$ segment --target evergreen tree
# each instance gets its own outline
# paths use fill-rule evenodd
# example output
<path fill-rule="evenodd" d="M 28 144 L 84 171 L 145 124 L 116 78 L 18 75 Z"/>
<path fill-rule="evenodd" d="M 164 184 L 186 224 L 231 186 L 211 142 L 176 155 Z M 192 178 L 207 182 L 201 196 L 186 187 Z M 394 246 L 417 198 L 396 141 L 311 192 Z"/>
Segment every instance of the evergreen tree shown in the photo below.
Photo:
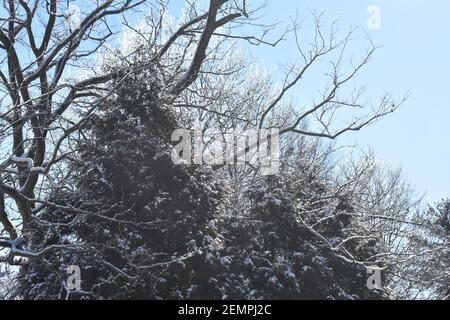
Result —
<path fill-rule="evenodd" d="M 81 295 L 90 298 L 109 298 L 169 299 L 189 297 L 189 288 L 197 283 L 206 285 L 202 278 L 202 258 L 214 249 L 215 230 L 211 226 L 220 205 L 221 192 L 219 184 L 206 169 L 173 165 L 170 155 L 170 135 L 177 123 L 161 101 L 156 83 L 143 82 L 141 73 L 125 86 L 120 86 L 116 93 L 104 102 L 98 114 L 92 117 L 86 127 L 89 137 L 79 144 L 79 159 L 74 167 L 76 187 L 74 191 L 55 195 L 53 200 L 64 206 L 69 205 L 87 214 L 68 215 L 60 210 L 51 210 L 42 214 L 41 218 L 60 222 L 62 226 L 36 232 L 33 241 L 35 251 L 52 244 L 73 243 L 81 246 L 80 251 L 47 255 L 44 260 L 33 262 L 23 271 L 21 293 L 26 299 L 51 298 L 65 298 L 69 292 L 61 288 L 61 280 L 67 278 L 66 268 L 71 265 L 79 265 L 82 272 L 82 293 L 69 293 L 75 298 Z"/>

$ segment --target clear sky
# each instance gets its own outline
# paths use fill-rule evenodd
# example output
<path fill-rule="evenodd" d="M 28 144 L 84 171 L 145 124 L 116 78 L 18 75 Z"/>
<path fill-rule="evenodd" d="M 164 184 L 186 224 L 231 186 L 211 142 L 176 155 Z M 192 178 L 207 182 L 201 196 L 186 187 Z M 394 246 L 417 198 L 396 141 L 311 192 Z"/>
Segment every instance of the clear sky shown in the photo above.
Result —
<path fill-rule="evenodd" d="M 373 147 L 379 159 L 393 167 L 401 166 L 404 172 L 419 194 L 427 193 L 425 199 L 431 203 L 450 196 L 450 104 L 448 96 L 450 92 L 450 0 L 444 0 L 321 0 L 266 0 L 266 6 L 260 14 L 265 22 L 286 21 L 298 11 L 300 16 L 306 20 L 311 17 L 311 10 L 319 11 L 325 9 L 330 20 L 336 16 L 340 16 L 340 24 L 343 29 L 350 26 L 359 27 L 362 34 L 366 32 L 378 44 L 382 45 L 363 73 L 357 78 L 360 83 L 368 86 L 367 94 L 374 99 L 380 97 L 385 90 L 400 95 L 410 92 L 411 96 L 404 106 L 394 114 L 360 132 L 348 134 L 340 139 L 338 143 Z M 280 44 L 277 48 L 265 47 L 252 48 L 251 52 L 264 66 L 275 70 L 284 62 L 295 59 L 297 55 L 295 42 L 288 41 Z M 367 20 L 371 17 L 367 10 L 372 5 L 378 6 L 380 10 L 381 26 L 379 30 L 367 28 Z M 312 78 L 305 88 L 322 88 L 319 78 Z M 312 33 L 311 25 L 305 24 L 303 33 Z M 180 14 L 181 8 L 173 2 L 175 14 Z M 359 48 L 356 40 L 351 50 Z"/>
<path fill-rule="evenodd" d="M 266 21 L 276 20 L 285 21 L 299 9 L 300 16 L 306 19 L 310 17 L 310 10 L 320 10 L 324 8 L 330 18 L 339 14 L 341 27 L 358 26 L 382 46 L 358 80 L 368 85 L 367 93 L 375 98 L 379 97 L 384 89 L 400 95 L 408 91 L 412 94 L 406 104 L 394 114 L 361 132 L 349 134 L 340 139 L 340 143 L 349 143 L 364 146 L 372 146 L 380 160 L 395 167 L 400 165 L 419 193 L 426 193 L 426 201 L 434 202 L 450 195 L 450 104 L 448 96 L 450 92 L 450 0 L 382 0 L 378 1 L 346 0 L 268 0 L 264 12 Z M 277 67 L 278 63 L 294 57 L 297 53 L 293 42 L 281 43 L 279 49 L 265 48 L 254 49 L 252 54 L 268 67 Z M 369 30 L 367 23 L 369 16 L 367 10 L 370 5 L 377 5 L 381 11 L 381 30 Z M 304 33 L 313 31 L 305 25 Z"/>

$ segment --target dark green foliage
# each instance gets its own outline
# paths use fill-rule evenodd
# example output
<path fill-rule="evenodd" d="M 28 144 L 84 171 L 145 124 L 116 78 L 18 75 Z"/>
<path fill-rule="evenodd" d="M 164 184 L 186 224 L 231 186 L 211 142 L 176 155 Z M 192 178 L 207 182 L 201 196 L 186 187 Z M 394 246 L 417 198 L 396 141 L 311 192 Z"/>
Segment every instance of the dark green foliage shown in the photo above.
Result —
<path fill-rule="evenodd" d="M 77 244 L 76 251 L 57 251 L 33 262 L 21 271 L 19 293 L 26 299 L 269 299 L 360 299 L 380 296 L 370 293 L 365 286 L 367 277 L 365 268 L 341 258 L 303 224 L 302 219 L 311 223 L 321 218 L 310 212 L 323 207 L 338 213 L 352 208 L 343 199 L 335 204 L 317 200 L 312 207 L 307 200 L 324 194 L 328 187 L 323 180 L 299 171 L 298 177 L 289 180 L 275 177 L 260 180 L 244 195 L 250 205 L 231 212 L 224 205 L 226 195 L 224 183 L 208 168 L 173 165 L 170 155 L 170 133 L 178 126 L 168 107 L 162 102 L 157 85 L 143 81 L 138 78 L 119 88 L 116 95 L 105 101 L 85 128 L 89 139 L 81 141 L 78 161 L 72 166 L 76 173 L 74 190 L 55 194 L 52 200 L 64 207 L 39 213 L 39 219 L 61 223 L 50 227 L 37 224 L 31 244 L 35 250 L 54 244 Z M 320 232 L 330 240 L 344 236 L 343 231 L 350 221 L 340 214 L 320 225 Z M 67 279 L 66 268 L 71 265 L 79 265 L 82 272 L 82 292 L 67 292 L 63 283 Z M 66 212 L 67 205 L 83 211 L 78 215 Z"/>

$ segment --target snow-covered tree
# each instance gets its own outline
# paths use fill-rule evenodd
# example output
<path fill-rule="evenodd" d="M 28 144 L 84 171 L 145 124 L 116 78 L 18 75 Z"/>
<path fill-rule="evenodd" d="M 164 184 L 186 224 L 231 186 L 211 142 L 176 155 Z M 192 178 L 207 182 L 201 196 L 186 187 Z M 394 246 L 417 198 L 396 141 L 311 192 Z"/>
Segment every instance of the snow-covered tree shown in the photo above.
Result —
<path fill-rule="evenodd" d="M 164 299 L 281 299 L 359 299 L 396 297 L 400 284 L 408 286 L 416 273 L 425 269 L 431 257 L 444 273 L 433 279 L 440 296 L 448 295 L 446 236 L 436 222 L 431 233 L 411 227 L 419 225 L 413 194 L 399 172 L 380 168 L 373 155 L 363 155 L 358 159 L 339 159 L 339 147 L 323 143 L 351 131 L 357 131 L 395 111 L 404 101 L 385 94 L 378 103 L 365 103 L 364 89 L 357 89 L 357 75 L 362 72 L 378 48 L 370 40 L 360 60 L 346 64 L 354 29 L 340 37 L 337 22 L 325 23 L 323 13 L 313 17 L 314 28 L 307 39 L 296 18 L 282 35 L 269 40 L 273 26 L 254 22 L 259 8 L 254 1 L 211 0 L 204 2 L 187 1 L 183 16 L 169 17 L 165 1 L 111 0 L 91 4 L 62 2 L 50 1 L 4 1 L 4 23 L 0 31 L 1 79 L 0 122 L 0 263 L 17 268 L 4 273 L 0 267 L 1 280 L 13 288 L 7 298 L 44 299 L 116 299 L 131 298 Z M 172 160 L 171 134 L 176 128 L 192 128 L 195 122 L 224 134 L 231 129 L 279 129 L 281 161 L 279 174 L 262 178 L 260 167 L 247 162 L 236 166 L 175 165 Z M 254 64 L 242 52 L 239 41 L 253 45 L 276 45 L 282 40 L 296 41 L 299 59 L 282 70 L 282 80 Z M 289 96 L 314 69 L 328 68 L 324 74 L 325 87 L 300 104 Z M 366 287 L 366 266 L 381 266 L 387 286 L 373 292 Z M 75 265 L 82 271 L 80 288 L 68 288 L 67 269 Z M 414 231 L 434 244 L 423 254 L 415 253 Z M 260 26 L 260 36 L 243 32 Z M 430 213 L 449 212 L 445 204 Z M 410 291 L 405 289 L 402 297 L 410 297 Z"/>
<path fill-rule="evenodd" d="M 399 276 L 400 280 L 404 278 L 410 281 L 400 282 L 412 296 L 423 297 L 424 293 L 428 297 L 436 299 L 448 300 L 450 292 L 450 249 L 450 203 L 448 199 L 442 201 L 435 206 L 430 206 L 425 210 L 415 217 L 415 226 L 408 239 L 410 243 L 410 250 L 407 255 L 403 258 L 402 264 L 405 269 Z"/>

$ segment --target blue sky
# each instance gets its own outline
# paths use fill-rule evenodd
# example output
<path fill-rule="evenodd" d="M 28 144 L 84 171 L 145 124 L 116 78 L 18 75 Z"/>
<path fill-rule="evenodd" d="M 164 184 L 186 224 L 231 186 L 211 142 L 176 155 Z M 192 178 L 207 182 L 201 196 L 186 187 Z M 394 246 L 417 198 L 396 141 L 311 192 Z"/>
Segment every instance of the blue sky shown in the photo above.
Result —
<path fill-rule="evenodd" d="M 366 33 L 378 44 L 382 46 L 357 80 L 362 85 L 368 85 L 366 95 L 376 100 L 387 90 L 399 96 L 409 92 L 410 97 L 400 110 L 370 127 L 356 133 L 349 133 L 338 140 L 340 144 L 358 145 L 362 147 L 372 146 L 380 160 L 393 167 L 401 166 L 404 172 L 419 194 L 426 194 L 426 200 L 431 203 L 450 196 L 450 103 L 446 93 L 450 88 L 450 0 L 445 0 L 338 0 L 266 0 L 266 7 L 258 14 L 262 17 L 262 22 L 287 22 L 298 10 L 300 17 L 305 20 L 303 31 L 306 35 L 313 32 L 312 25 L 307 23 L 311 17 L 311 11 L 327 10 L 324 21 L 333 19 L 339 15 L 342 31 L 352 27 L 360 27 L 359 34 L 351 46 L 356 58 L 363 53 Z M 278 72 L 281 64 L 294 60 L 298 55 L 295 43 L 292 38 L 275 48 L 263 46 L 248 48 L 252 56 L 263 66 Z M 301 100 L 309 91 L 323 88 L 320 69 L 308 79 L 306 84 L 293 93 L 293 98 Z M 367 10 L 370 5 L 379 6 L 381 15 L 381 30 L 368 30 L 367 25 L 368 15 Z M 171 12 L 177 17 L 181 14 L 184 1 L 174 0 L 170 2 Z M 265 0 L 248 1 L 248 3 L 260 2 Z"/>
<path fill-rule="evenodd" d="M 268 1 L 264 11 L 266 21 L 285 21 L 299 9 L 300 16 L 306 19 L 310 17 L 310 10 L 320 10 L 325 8 L 329 18 L 340 15 L 340 24 L 343 29 L 350 26 L 361 26 L 361 33 L 367 32 L 375 41 L 382 46 L 358 80 L 368 86 L 367 94 L 374 98 L 378 98 L 385 89 L 399 96 L 409 91 L 411 96 L 404 106 L 393 115 L 360 132 L 349 134 L 338 141 L 344 144 L 357 144 L 361 146 L 372 146 L 380 160 L 394 167 L 401 166 L 411 183 L 416 186 L 418 193 L 426 193 L 426 201 L 434 202 L 450 195 L 450 105 L 447 94 L 450 89 L 450 0 L 386 0 L 380 1 L 292 0 Z M 281 44 L 279 48 L 256 48 L 252 50 L 252 55 L 269 68 L 275 68 L 284 61 L 295 58 L 296 52 L 295 43 L 289 41 Z M 381 30 L 371 30 L 367 29 L 367 8 L 371 5 L 377 5 L 381 11 Z M 313 31 L 305 24 L 304 33 Z M 358 42 L 354 41 L 354 47 L 358 47 Z"/>

